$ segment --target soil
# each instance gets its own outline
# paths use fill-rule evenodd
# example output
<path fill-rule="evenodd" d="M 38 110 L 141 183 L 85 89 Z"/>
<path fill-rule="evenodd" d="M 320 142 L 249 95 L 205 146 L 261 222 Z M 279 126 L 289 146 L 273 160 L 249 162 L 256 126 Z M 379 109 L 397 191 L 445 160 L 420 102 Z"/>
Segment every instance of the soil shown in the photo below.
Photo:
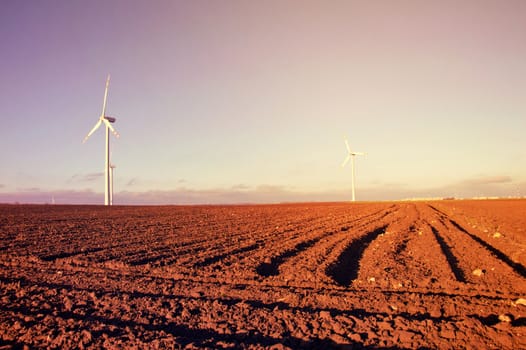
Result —
<path fill-rule="evenodd" d="M 129 207 L 0 205 L 0 349 L 23 348 L 260 348 L 282 349 L 293 348 L 384 348 L 479 349 L 483 348 L 526 349 L 526 200 L 404 202 L 295 204 L 244 206 L 193 206 Z"/>

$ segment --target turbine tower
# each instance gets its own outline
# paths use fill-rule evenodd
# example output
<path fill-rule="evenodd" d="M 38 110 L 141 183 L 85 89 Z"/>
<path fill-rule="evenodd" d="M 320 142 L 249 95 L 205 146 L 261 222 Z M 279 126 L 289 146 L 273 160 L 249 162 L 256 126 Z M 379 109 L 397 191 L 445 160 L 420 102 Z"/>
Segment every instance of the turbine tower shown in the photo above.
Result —
<path fill-rule="evenodd" d="M 110 205 L 113 205 L 114 183 L 114 170 L 116 167 L 114 164 L 110 164 Z"/>
<path fill-rule="evenodd" d="M 342 164 L 342 169 L 351 159 L 352 177 L 352 200 L 354 203 L 355 199 L 355 161 L 354 157 L 357 155 L 365 155 L 365 153 L 361 152 L 356 152 L 352 151 L 350 147 L 347 139 L 344 140 L 348 154 Z"/>
<path fill-rule="evenodd" d="M 106 107 L 108 90 L 110 79 L 109 73 L 108 75 L 106 83 L 103 103 L 102 112 L 96 124 L 83 140 L 84 144 L 90 136 L 99 128 L 102 123 L 104 123 L 106 131 L 105 158 L 105 182 L 104 191 L 105 195 L 104 204 L 108 206 L 108 205 L 112 205 L 112 193 L 110 175 L 110 130 L 118 139 L 119 135 L 115 130 L 111 124 L 115 122 L 116 118 L 105 115 Z"/>

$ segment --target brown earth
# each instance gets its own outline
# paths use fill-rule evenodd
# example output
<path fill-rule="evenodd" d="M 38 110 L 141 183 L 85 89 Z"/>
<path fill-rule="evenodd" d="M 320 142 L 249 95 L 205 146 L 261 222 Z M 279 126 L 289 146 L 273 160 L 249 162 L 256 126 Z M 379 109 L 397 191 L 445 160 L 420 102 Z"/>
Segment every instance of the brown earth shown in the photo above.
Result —
<path fill-rule="evenodd" d="M 303 204 L 252 206 L 119 207 L 73 206 L 0 206 L 0 349 L 41 347 L 50 348 L 315 348 L 363 348 L 526 349 L 526 200 L 493 200 L 489 201 L 461 201 Z"/>

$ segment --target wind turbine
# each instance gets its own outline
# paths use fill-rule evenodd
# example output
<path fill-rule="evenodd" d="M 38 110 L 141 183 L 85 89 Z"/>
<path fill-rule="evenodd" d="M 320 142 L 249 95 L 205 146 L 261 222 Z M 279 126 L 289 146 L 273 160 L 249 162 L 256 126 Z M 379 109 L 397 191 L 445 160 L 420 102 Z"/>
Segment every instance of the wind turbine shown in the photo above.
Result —
<path fill-rule="evenodd" d="M 110 205 L 113 205 L 114 183 L 114 170 L 116 167 L 114 164 L 110 164 Z"/>
<path fill-rule="evenodd" d="M 103 104 L 102 111 L 98 121 L 92 129 L 83 140 L 84 144 L 90 136 L 104 123 L 106 131 L 105 159 L 105 184 L 104 188 L 105 196 L 104 205 L 112 205 L 112 191 L 110 188 L 111 184 L 110 177 L 110 130 L 118 139 L 119 135 L 115 130 L 111 124 L 115 122 L 116 118 L 105 115 L 106 107 L 108 90 L 110 79 L 109 73 L 106 82 Z"/>
<path fill-rule="evenodd" d="M 357 155 L 365 155 L 365 153 L 361 152 L 356 152 L 352 151 L 350 147 L 347 139 L 344 139 L 344 140 L 348 154 L 342 164 L 342 169 L 351 159 L 352 177 L 352 200 L 354 203 L 355 199 L 355 161 L 354 157 Z"/>

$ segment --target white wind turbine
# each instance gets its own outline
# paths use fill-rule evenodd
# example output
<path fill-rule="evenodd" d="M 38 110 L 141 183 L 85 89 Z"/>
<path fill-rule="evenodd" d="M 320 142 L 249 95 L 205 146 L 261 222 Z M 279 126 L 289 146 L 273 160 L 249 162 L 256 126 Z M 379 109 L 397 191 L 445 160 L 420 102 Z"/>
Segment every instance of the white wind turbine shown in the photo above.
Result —
<path fill-rule="evenodd" d="M 104 122 L 106 129 L 105 163 L 105 187 L 104 185 L 105 198 L 104 205 L 112 205 L 112 192 L 110 174 L 110 130 L 118 139 L 119 135 L 115 130 L 111 124 L 115 122 L 116 118 L 105 115 L 106 106 L 109 83 L 110 79 L 110 75 L 108 73 L 105 89 L 102 111 L 98 121 L 92 129 L 83 140 L 83 144 L 99 127 Z"/>
<path fill-rule="evenodd" d="M 115 165 L 110 163 L 110 205 L 113 205 L 114 183 L 114 170 L 116 167 Z"/>
<path fill-rule="evenodd" d="M 347 139 L 344 140 L 348 154 L 342 164 L 342 169 L 351 159 L 352 177 L 352 200 L 354 203 L 355 199 L 355 161 L 354 157 L 357 155 L 365 155 L 365 153 L 361 152 L 356 152 L 352 151 L 350 147 Z"/>

